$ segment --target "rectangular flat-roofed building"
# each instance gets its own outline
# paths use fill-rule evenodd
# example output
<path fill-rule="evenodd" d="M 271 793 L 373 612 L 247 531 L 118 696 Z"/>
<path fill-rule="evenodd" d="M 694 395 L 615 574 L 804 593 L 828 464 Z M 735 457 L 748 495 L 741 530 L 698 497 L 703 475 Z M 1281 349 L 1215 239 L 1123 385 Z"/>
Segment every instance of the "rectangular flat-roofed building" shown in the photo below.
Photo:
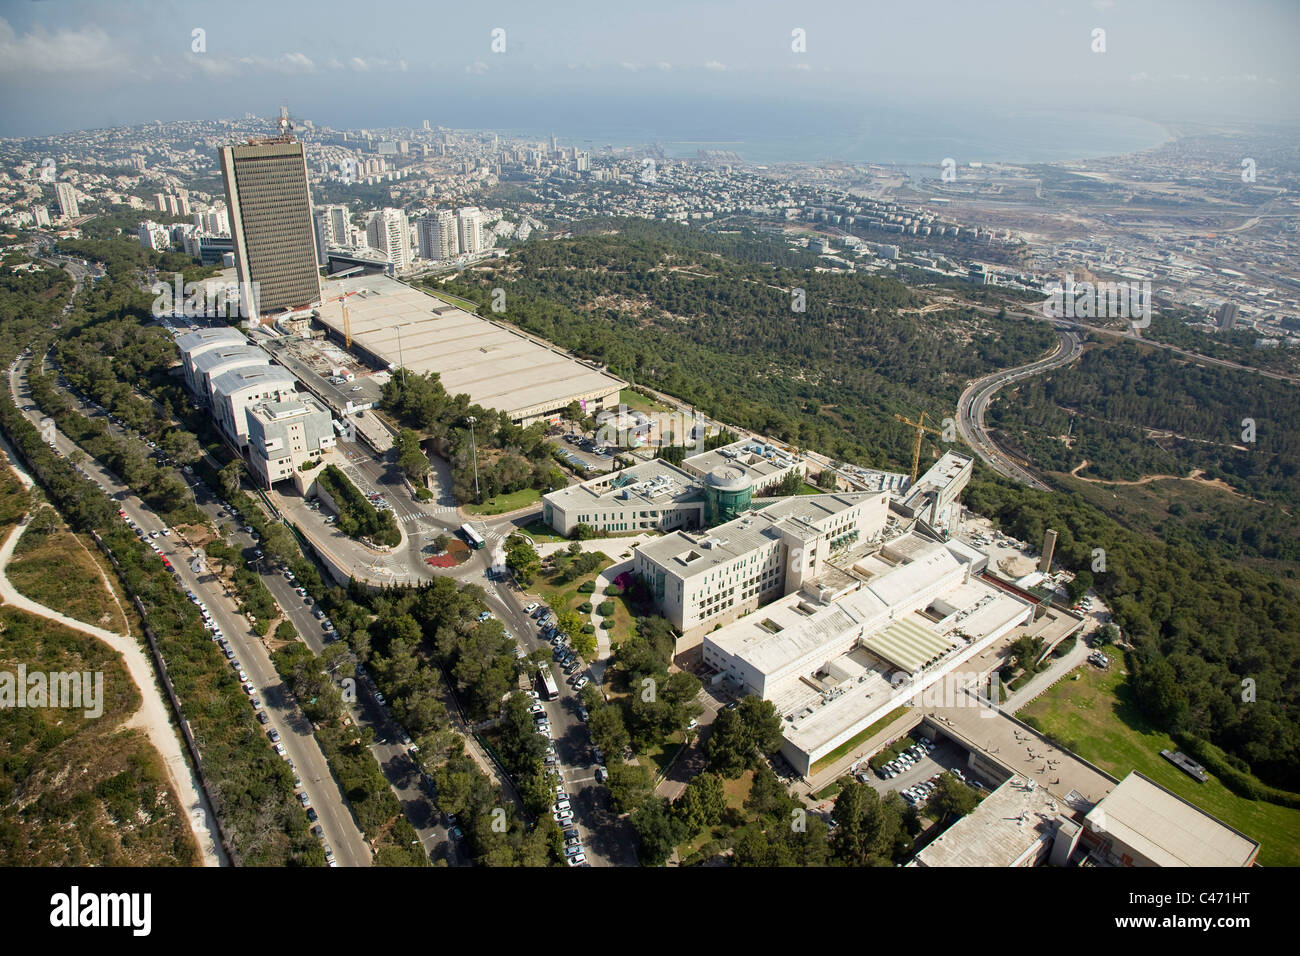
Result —
<path fill-rule="evenodd" d="M 617 535 L 633 535 L 648 531 L 664 531 L 685 527 L 699 527 L 704 505 L 701 486 L 690 474 L 662 460 L 655 460 L 543 495 L 543 520 L 558 533 L 568 536 L 580 524 L 585 524 L 599 531 Z"/>
<path fill-rule="evenodd" d="M 249 459 L 264 485 L 268 487 L 279 481 L 297 477 L 298 467 L 308 460 L 318 460 L 336 445 L 336 437 L 330 413 L 311 396 L 301 395 L 294 399 L 257 405 L 247 410 Z"/>
<path fill-rule="evenodd" d="M 1083 842 L 1113 865 L 1144 867 L 1241 867 L 1253 865 L 1259 849 L 1258 843 L 1134 770 L 1086 815 Z"/>
<path fill-rule="evenodd" d="M 326 281 L 326 300 L 354 291 L 347 299 L 353 351 L 378 365 L 396 368 L 399 364 L 416 373 L 436 372 L 448 394 L 467 393 L 474 404 L 504 412 L 521 425 L 540 420 L 557 420 L 570 401 L 578 401 L 589 414 L 618 406 L 619 390 L 628 383 L 588 365 L 513 328 L 470 313 L 388 277 L 376 275 Z M 344 330 L 341 302 L 325 301 L 319 309 L 320 321 L 342 340 Z"/>
<path fill-rule="evenodd" d="M 660 613 L 684 634 L 678 649 L 694 646 L 705 629 L 727 623 L 769 601 L 795 591 L 823 573 L 831 554 L 857 541 L 879 535 L 888 517 L 888 495 L 873 493 L 794 496 L 745 513 L 706 532 L 676 532 L 642 545 L 637 551 L 634 568 L 646 579 Z M 705 486 L 706 497 L 716 489 Z"/>
<path fill-rule="evenodd" d="M 854 575 L 830 572 L 702 637 L 703 662 L 724 675 L 739 692 L 768 699 L 784 717 L 782 752 L 797 770 L 806 774 L 817 760 L 928 688 L 1032 618 L 1033 606 L 973 575 L 971 566 L 944 545 L 910 533 L 888 543 L 875 554 L 854 564 Z"/>

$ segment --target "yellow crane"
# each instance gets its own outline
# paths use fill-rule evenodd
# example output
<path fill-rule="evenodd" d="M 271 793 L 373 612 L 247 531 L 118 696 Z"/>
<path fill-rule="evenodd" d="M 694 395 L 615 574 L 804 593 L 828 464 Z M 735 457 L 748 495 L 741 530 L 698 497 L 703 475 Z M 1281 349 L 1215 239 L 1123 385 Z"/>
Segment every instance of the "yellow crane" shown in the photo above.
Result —
<path fill-rule="evenodd" d="M 911 484 L 915 483 L 918 476 L 919 458 L 922 439 L 925 432 L 929 432 L 933 434 L 942 436 L 942 430 L 925 425 L 926 414 L 923 410 L 919 421 L 912 421 L 904 416 L 895 414 L 895 419 L 906 425 L 916 428 L 916 437 L 912 459 L 911 476 Z"/>
<path fill-rule="evenodd" d="M 341 305 L 345 339 L 345 347 L 350 349 L 352 341 L 349 312 L 347 298 L 362 291 L 358 289 L 335 296 L 323 298 L 314 303 L 311 307 L 319 307 L 329 302 L 340 301 Z"/>

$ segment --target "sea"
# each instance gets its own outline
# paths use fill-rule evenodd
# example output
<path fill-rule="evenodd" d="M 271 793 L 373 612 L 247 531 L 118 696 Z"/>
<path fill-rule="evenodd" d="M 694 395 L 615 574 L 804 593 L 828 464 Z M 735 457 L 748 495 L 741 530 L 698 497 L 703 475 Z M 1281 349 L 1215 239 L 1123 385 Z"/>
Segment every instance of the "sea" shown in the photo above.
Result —
<path fill-rule="evenodd" d="M 1127 154 L 1155 147 L 1172 138 L 1162 125 L 1140 117 L 1067 109 L 1003 109 L 967 105 L 911 107 L 848 102 L 708 101 L 657 98 L 642 100 L 617 99 L 602 105 L 561 99 L 476 110 L 462 125 L 454 110 L 436 109 L 432 123 L 455 128 L 493 129 L 499 133 L 549 143 L 553 133 L 559 143 L 597 153 L 604 149 L 651 147 L 670 158 L 692 158 L 707 151 L 737 155 L 744 163 L 759 165 L 849 163 L 934 168 L 950 157 L 960 166 L 970 162 L 1034 164 Z"/>

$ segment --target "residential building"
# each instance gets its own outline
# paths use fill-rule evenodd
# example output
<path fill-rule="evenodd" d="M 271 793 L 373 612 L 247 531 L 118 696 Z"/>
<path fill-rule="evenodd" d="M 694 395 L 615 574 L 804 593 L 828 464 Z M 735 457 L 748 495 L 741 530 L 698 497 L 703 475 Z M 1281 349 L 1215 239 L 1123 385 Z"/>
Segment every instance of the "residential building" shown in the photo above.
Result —
<path fill-rule="evenodd" d="M 419 255 L 425 259 L 438 261 L 452 259 L 459 255 L 460 249 L 456 218 L 452 210 L 437 210 L 422 215 L 417 222 Z"/>
<path fill-rule="evenodd" d="M 393 265 L 396 272 L 401 273 L 411 266 L 411 253 L 406 215 L 400 210 L 393 208 L 385 208 L 371 214 L 367 222 L 367 240 L 369 247 L 377 250 L 384 254 Z"/>
<path fill-rule="evenodd" d="M 57 182 L 55 186 L 55 193 L 61 216 L 67 220 L 79 217 L 79 212 L 75 188 L 68 182 Z"/>
<path fill-rule="evenodd" d="M 483 248 L 482 226 L 483 216 L 478 207 L 464 207 L 457 211 L 457 220 L 458 242 L 461 253 L 468 254 L 479 253 Z"/>

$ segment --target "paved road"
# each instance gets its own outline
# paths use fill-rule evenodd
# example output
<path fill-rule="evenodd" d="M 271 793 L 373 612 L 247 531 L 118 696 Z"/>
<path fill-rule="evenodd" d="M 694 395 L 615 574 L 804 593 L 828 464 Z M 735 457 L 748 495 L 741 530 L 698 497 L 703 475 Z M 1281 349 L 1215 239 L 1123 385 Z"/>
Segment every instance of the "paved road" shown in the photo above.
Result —
<path fill-rule="evenodd" d="M 195 574 L 189 567 L 195 552 L 174 534 L 155 539 L 173 564 L 182 585 L 200 596 L 229 642 L 271 719 L 268 727 L 275 727 L 314 807 L 327 840 L 341 866 L 369 866 L 372 857 L 309 725 L 271 663 L 268 651 L 244 617 L 238 614 L 233 600 L 212 573 Z M 165 525 L 140 499 L 94 459 L 87 459 L 82 471 L 102 486 L 146 533 L 162 529 Z M 21 360 L 10 375 L 10 389 L 20 409 L 32 402 L 25 377 L 29 360 Z M 79 448 L 60 432 L 56 432 L 56 450 L 65 457 Z M 34 425 L 39 425 L 40 411 L 25 412 Z"/>
<path fill-rule="evenodd" d="M 958 403 L 958 430 L 962 437 L 987 465 L 1000 474 L 1009 477 L 1040 490 L 1050 490 L 1049 486 L 1011 459 L 1009 455 L 995 443 L 985 427 L 984 416 L 990 400 L 1005 385 L 1075 361 L 1082 352 L 1082 342 L 1075 332 L 1058 327 L 1059 340 L 1056 349 L 1048 356 L 1025 365 L 997 372 L 972 382 L 963 392 Z"/>

